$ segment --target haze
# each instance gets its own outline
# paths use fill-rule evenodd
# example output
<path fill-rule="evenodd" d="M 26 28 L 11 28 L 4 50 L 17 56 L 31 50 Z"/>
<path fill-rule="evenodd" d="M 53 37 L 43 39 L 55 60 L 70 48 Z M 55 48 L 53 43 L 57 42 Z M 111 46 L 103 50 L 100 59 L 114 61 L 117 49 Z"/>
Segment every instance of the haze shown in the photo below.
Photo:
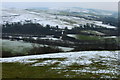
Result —
<path fill-rule="evenodd" d="M 2 4 L 3 8 L 24 8 L 22 9 L 29 8 L 34 8 L 38 7 L 36 8 L 41 7 L 64 7 L 62 8 L 67 7 L 77 7 L 86 8 L 99 9 L 103 10 L 116 11 L 118 10 L 118 3 L 116 2 L 3 2 Z"/>

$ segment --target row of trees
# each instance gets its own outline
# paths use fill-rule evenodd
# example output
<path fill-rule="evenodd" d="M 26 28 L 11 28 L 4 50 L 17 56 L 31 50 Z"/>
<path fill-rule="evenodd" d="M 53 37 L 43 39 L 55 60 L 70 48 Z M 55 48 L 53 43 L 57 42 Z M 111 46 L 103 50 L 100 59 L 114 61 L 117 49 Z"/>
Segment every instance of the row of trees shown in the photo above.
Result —
<path fill-rule="evenodd" d="M 50 35 L 61 36 L 63 31 L 64 31 L 65 34 L 84 34 L 80 32 L 83 30 L 93 30 L 101 32 L 106 34 L 107 35 L 118 35 L 118 30 L 114 29 L 111 29 L 99 26 L 94 24 L 90 24 L 88 23 L 84 25 L 79 25 L 79 27 L 75 27 L 71 29 L 68 29 L 66 25 L 65 29 L 60 29 L 59 26 L 55 25 L 57 26 L 52 26 L 48 25 L 44 26 L 40 24 L 36 23 L 29 22 L 29 23 L 22 24 L 19 22 L 15 23 L 10 23 L 12 24 L 6 23 L 7 24 L 3 25 L 2 32 L 5 33 L 21 34 L 25 34 L 40 35 Z M 86 35 L 85 33 L 84 35 Z M 89 33 L 88 35 L 90 35 Z"/>
<path fill-rule="evenodd" d="M 2 32 L 5 33 L 10 33 L 23 34 L 31 34 L 35 35 L 33 34 L 42 35 L 40 34 L 44 35 L 42 34 L 46 35 L 59 34 L 61 34 L 61 32 L 58 28 L 58 26 L 54 27 L 52 27 L 49 25 L 44 26 L 40 24 L 36 23 L 29 23 L 21 24 L 19 21 L 18 23 L 14 23 L 10 24 L 8 23 L 4 25 L 3 24 Z"/>

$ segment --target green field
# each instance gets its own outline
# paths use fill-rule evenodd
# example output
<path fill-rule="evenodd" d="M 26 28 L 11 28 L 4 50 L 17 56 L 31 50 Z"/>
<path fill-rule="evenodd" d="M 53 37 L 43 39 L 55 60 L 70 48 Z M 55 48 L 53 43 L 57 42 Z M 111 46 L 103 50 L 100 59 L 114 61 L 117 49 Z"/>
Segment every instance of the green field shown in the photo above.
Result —
<path fill-rule="evenodd" d="M 92 36 L 80 35 L 76 35 L 76 38 L 80 40 L 100 40 L 103 39 L 97 36 Z"/>
<path fill-rule="evenodd" d="M 79 40 L 94 40 L 92 41 L 97 40 L 103 40 L 103 38 L 98 36 L 90 36 L 86 35 L 74 34 L 76 35 L 72 34 L 68 34 L 69 37 L 72 37 Z"/>

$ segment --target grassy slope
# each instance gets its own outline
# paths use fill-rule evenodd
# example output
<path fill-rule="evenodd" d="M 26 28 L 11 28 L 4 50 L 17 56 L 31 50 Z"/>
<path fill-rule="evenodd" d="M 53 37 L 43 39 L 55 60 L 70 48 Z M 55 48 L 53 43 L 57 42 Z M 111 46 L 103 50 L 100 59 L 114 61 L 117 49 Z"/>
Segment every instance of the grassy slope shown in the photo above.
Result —
<path fill-rule="evenodd" d="M 3 72 L 2 77 L 5 78 L 51 78 L 49 77 L 53 78 L 57 77 L 61 77 L 64 75 L 61 75 L 57 74 L 57 71 L 51 70 L 50 71 L 50 67 L 46 66 L 42 67 L 37 67 L 27 66 L 23 64 L 17 63 L 3 63 Z M 14 68 L 14 72 L 13 70 Z"/>
<path fill-rule="evenodd" d="M 63 72 L 59 73 L 59 71 L 50 69 L 52 67 L 47 66 L 41 67 L 37 67 L 27 66 L 23 64 L 17 63 L 3 63 L 3 75 L 2 73 L 3 78 L 67 78 L 63 75 L 70 74 L 71 74 L 71 75 L 70 79 L 71 78 L 75 78 L 73 77 L 78 78 L 82 78 L 81 75 L 81 74 L 76 75 L 76 76 L 71 76 L 74 75 L 76 74 L 74 73 L 76 72 Z M 86 74 L 85 72 L 86 76 L 85 75 L 82 77 L 89 77 L 93 74 L 88 73 Z M 14 72 L 13 70 L 14 68 Z"/>
<path fill-rule="evenodd" d="M 46 58 L 42 59 L 30 59 L 33 60 L 37 60 L 37 62 L 33 63 L 29 63 L 25 64 L 19 63 L 15 62 L 17 63 L 3 63 L 2 67 L 4 68 L 2 69 L 3 71 L 2 77 L 5 78 L 92 78 L 90 77 L 95 78 L 100 78 L 102 76 L 106 76 L 117 77 L 117 76 L 115 73 L 114 75 L 110 73 L 100 73 L 84 72 L 77 72 L 77 73 L 71 70 L 83 70 L 87 68 L 88 67 L 89 67 L 91 72 L 91 70 L 96 71 L 100 69 L 103 70 L 108 70 L 112 67 L 104 65 L 103 64 L 102 66 L 103 62 L 94 62 L 94 59 L 93 61 L 92 59 L 93 63 L 89 65 L 81 65 L 74 63 L 71 65 L 66 67 L 66 69 L 51 69 L 53 68 L 57 68 L 58 66 L 58 68 L 62 65 L 59 65 L 59 62 L 57 62 L 53 64 L 42 66 L 30 66 L 36 63 L 40 63 L 47 60 L 54 60 L 63 61 L 66 59 L 64 58 Z"/>

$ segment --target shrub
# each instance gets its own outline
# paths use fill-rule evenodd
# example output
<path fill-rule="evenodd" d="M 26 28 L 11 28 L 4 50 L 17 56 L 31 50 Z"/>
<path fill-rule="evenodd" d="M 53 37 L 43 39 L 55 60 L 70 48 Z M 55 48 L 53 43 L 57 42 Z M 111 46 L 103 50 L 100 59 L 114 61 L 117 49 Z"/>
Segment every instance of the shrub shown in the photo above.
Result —
<path fill-rule="evenodd" d="M 62 50 L 57 47 L 53 46 L 37 46 L 33 45 L 33 48 L 27 53 L 30 54 L 40 54 L 53 53 L 62 52 Z"/>

